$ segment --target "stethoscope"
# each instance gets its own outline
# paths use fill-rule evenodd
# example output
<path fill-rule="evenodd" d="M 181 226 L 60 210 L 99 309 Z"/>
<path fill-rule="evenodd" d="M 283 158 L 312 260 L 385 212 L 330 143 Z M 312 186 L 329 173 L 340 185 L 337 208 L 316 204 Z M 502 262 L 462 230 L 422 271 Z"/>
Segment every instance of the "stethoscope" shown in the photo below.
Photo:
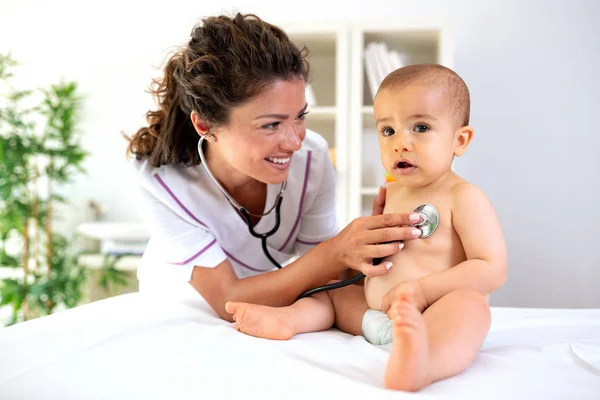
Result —
<path fill-rule="evenodd" d="M 201 136 L 198 145 L 198 151 L 202 164 L 213 182 L 229 202 L 244 219 L 252 236 L 261 239 L 262 249 L 265 255 L 276 268 L 281 269 L 282 267 L 271 255 L 267 246 L 267 239 L 271 236 L 276 233 L 280 225 L 280 211 L 283 198 L 283 194 L 287 185 L 287 179 L 282 184 L 277 199 L 271 208 L 265 214 L 255 214 L 251 213 L 234 199 L 229 194 L 221 185 L 211 172 L 205 160 L 202 147 L 205 137 Z M 423 204 L 415 208 L 414 212 L 421 216 L 421 220 L 410 226 L 417 227 L 421 230 L 420 238 L 426 238 L 432 235 L 438 227 L 439 221 L 439 214 L 436 208 L 430 204 Z M 298 299 L 304 298 L 320 292 L 344 287 L 359 281 L 366 276 L 362 273 L 352 278 L 331 284 L 321 286 L 307 291 L 301 294 Z M 252 223 L 251 216 L 258 217 L 262 217 L 270 214 L 275 209 L 275 223 L 272 229 L 263 233 L 259 233 L 255 231 Z M 376 266 L 381 260 L 374 259 L 373 262 Z"/>
<path fill-rule="evenodd" d="M 202 164 L 213 182 L 229 202 L 238 212 L 244 219 L 247 225 L 250 234 L 256 238 L 261 239 L 262 249 L 267 258 L 279 269 L 283 268 L 271 255 L 267 246 L 267 239 L 271 236 L 276 233 L 280 225 L 280 210 L 283 198 L 283 194 L 287 185 L 287 179 L 283 182 L 276 200 L 272 207 L 265 213 L 261 214 L 254 214 L 249 212 L 246 208 L 242 206 L 233 198 L 228 193 L 213 175 L 208 166 L 204 156 L 202 147 L 205 137 L 201 136 L 198 145 L 198 151 Z M 262 217 L 270 214 L 275 209 L 275 223 L 272 229 L 263 233 L 259 233 L 254 230 L 253 223 L 250 216 L 258 217 Z"/>

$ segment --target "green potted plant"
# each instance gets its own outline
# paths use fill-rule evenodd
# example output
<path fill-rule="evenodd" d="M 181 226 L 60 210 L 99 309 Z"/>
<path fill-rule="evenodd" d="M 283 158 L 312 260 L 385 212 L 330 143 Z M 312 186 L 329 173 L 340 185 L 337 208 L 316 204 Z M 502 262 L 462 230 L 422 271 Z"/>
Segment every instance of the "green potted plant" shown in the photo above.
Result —
<path fill-rule="evenodd" d="M 15 273 L 11 276 L 0 280 L 0 306 L 12 306 L 12 317 L 9 324 L 49 314 L 58 309 L 70 308 L 78 305 L 82 298 L 88 269 L 78 263 L 78 258 L 66 238 L 53 230 L 52 222 L 55 217 L 55 204 L 68 202 L 56 191 L 60 186 L 70 183 L 76 174 L 84 173 L 83 164 L 88 154 L 80 145 L 80 133 L 76 128 L 81 101 L 75 82 L 61 82 L 40 90 L 22 91 L 10 87 L 11 69 L 17 65 L 10 55 L 0 55 L 0 267 L 12 268 Z M 106 272 L 111 280 L 119 282 L 120 275 L 108 266 Z"/>

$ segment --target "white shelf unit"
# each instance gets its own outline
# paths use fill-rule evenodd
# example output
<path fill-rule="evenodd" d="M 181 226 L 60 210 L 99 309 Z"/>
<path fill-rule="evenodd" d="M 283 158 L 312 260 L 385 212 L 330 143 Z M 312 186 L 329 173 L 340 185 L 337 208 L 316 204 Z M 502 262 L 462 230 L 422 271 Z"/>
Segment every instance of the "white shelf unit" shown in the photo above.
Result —
<path fill-rule="evenodd" d="M 348 215 L 350 219 L 371 214 L 373 202 L 380 186 L 385 183 L 386 172 L 381 162 L 373 106 L 373 96 L 369 87 L 365 65 L 364 51 L 370 43 L 385 43 L 388 51 L 397 50 L 402 56 L 403 65 L 423 63 L 439 63 L 452 69 L 451 60 L 450 35 L 448 27 L 441 23 L 434 24 L 430 23 L 398 22 L 387 24 L 377 22 L 356 24 L 352 27 L 350 40 L 351 66 L 350 120 L 349 157 L 352 161 L 350 165 L 348 185 Z"/>
<path fill-rule="evenodd" d="M 348 134 L 349 90 L 348 86 L 349 78 L 348 70 L 349 56 L 349 35 L 347 29 L 343 25 L 321 24 L 312 24 L 308 25 L 289 25 L 284 28 L 292 41 L 298 46 L 306 46 L 309 51 L 310 75 L 310 83 L 316 99 L 316 105 L 309 106 L 309 113 L 306 118 L 306 127 L 320 134 L 328 141 L 330 149 L 335 149 L 336 194 L 338 217 L 342 222 L 347 221 L 348 175 Z"/>
<path fill-rule="evenodd" d="M 322 135 L 335 150 L 336 186 L 338 213 L 342 227 L 358 216 L 371 214 L 373 201 L 379 188 L 385 181 L 385 169 L 381 166 L 371 94 L 365 72 L 364 51 L 370 42 L 384 42 L 389 50 L 396 50 L 404 56 L 403 61 L 408 64 L 427 62 L 435 62 L 452 68 L 451 59 L 452 52 L 449 28 L 445 23 L 419 23 L 395 20 L 388 23 L 381 21 L 330 24 L 326 22 L 297 25 L 293 24 L 281 25 L 295 43 L 306 46 L 310 52 L 311 82 L 317 104 L 309 107 L 310 112 L 307 117 L 306 127 Z"/>

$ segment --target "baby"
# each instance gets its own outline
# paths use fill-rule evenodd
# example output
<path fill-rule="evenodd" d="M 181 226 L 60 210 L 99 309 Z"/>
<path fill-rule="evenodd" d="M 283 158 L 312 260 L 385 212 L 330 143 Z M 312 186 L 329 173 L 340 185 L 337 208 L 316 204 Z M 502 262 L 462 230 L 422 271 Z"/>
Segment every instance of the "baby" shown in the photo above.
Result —
<path fill-rule="evenodd" d="M 416 391 L 436 381 L 459 374 L 471 364 L 485 339 L 490 325 L 489 294 L 505 283 L 507 272 L 507 256 L 502 230 L 493 208 L 482 190 L 467 182 L 452 171 L 453 158 L 464 154 L 473 136 L 473 129 L 469 126 L 470 96 L 464 81 L 452 70 L 435 64 L 405 66 L 389 74 L 381 84 L 374 102 L 374 111 L 379 138 L 381 160 L 387 172 L 395 181 L 387 185 L 384 213 L 411 212 L 421 204 L 432 204 L 439 212 L 439 225 L 431 236 L 406 242 L 402 251 L 381 261 L 389 270 L 386 275 L 364 279 L 364 288 L 354 285 L 301 299 L 289 307 L 275 308 L 252 304 L 229 302 L 226 306 L 227 311 L 233 314 L 238 330 L 250 335 L 275 339 L 287 339 L 298 333 L 325 330 L 335 324 L 340 330 L 356 335 L 363 335 L 372 344 L 385 345 L 391 341 L 391 351 L 385 374 L 385 386 L 390 389 Z"/>

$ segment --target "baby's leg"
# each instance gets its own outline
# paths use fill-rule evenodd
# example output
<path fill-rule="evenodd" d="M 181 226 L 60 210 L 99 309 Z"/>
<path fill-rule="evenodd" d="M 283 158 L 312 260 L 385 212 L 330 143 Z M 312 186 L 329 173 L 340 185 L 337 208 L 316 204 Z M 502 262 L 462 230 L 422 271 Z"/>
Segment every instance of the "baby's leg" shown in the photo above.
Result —
<path fill-rule="evenodd" d="M 231 313 L 236 323 L 236 327 L 239 331 L 252 336 L 276 340 L 287 340 L 299 333 L 322 331 L 331 327 L 334 321 L 334 312 L 331 300 L 325 293 L 318 293 L 312 296 L 304 298 L 287 307 L 274 307 L 238 302 L 227 302 L 225 306 L 227 312 Z"/>
<path fill-rule="evenodd" d="M 416 391 L 436 381 L 456 375 L 467 369 L 474 359 L 486 336 L 491 322 L 490 310 L 485 298 L 476 292 L 468 290 L 456 290 L 441 298 L 422 314 L 415 308 L 413 293 L 405 290 L 398 293 L 398 301 L 394 303 L 392 312 L 394 335 L 392 350 L 385 377 L 385 384 L 387 388 L 399 390 Z"/>
<path fill-rule="evenodd" d="M 290 306 L 286 307 L 271 307 L 246 303 L 230 302 L 226 303 L 226 311 L 234 315 L 237 329 L 249 335 L 258 337 L 281 340 L 286 340 L 299 333 L 322 331 L 331 328 L 335 321 L 335 326 L 345 332 L 357 336 L 362 334 L 362 319 L 368 307 L 362 286 L 350 285 L 342 288 L 319 293 L 299 300 Z"/>
<path fill-rule="evenodd" d="M 335 312 L 335 326 L 342 331 L 357 336 L 362 335 L 362 320 L 365 313 L 368 309 L 368 306 L 364 292 L 364 287 L 356 285 L 349 285 L 345 287 L 333 290 L 327 292 L 333 304 Z"/>

